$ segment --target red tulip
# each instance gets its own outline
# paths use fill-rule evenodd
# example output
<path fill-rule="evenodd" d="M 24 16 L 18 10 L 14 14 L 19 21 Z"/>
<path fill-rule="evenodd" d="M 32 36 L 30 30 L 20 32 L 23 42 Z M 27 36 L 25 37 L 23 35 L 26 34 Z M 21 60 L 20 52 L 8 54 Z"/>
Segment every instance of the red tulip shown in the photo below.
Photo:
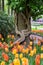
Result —
<path fill-rule="evenodd" d="M 2 55 L 5 61 L 8 61 L 9 60 L 9 56 L 3 52 Z"/>
<path fill-rule="evenodd" d="M 35 61 L 36 65 L 40 65 L 40 55 L 37 55 Z"/>

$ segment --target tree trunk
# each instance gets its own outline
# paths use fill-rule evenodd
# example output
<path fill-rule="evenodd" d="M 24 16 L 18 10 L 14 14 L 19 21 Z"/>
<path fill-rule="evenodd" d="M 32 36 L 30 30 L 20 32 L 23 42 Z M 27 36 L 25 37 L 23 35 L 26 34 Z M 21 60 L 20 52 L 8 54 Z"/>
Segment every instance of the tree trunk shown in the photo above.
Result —
<path fill-rule="evenodd" d="M 18 12 L 17 14 L 17 28 L 18 26 Z"/>
<path fill-rule="evenodd" d="M 15 23 L 16 23 L 18 30 L 22 30 L 27 29 L 30 31 L 31 31 L 31 27 L 30 16 L 30 12 L 27 16 L 27 17 L 23 14 L 25 13 L 18 13 L 14 12 Z"/>
<path fill-rule="evenodd" d="M 28 18 L 26 22 L 27 22 L 27 26 L 29 31 L 31 31 L 31 19 L 29 15 Z"/>
<path fill-rule="evenodd" d="M 0 1 L 0 11 L 1 9 L 1 0 Z"/>
<path fill-rule="evenodd" d="M 31 26 L 30 15 L 30 11 L 29 13 L 27 8 L 26 7 L 26 11 L 27 21 L 26 19 L 28 30 L 31 31 Z"/>
<path fill-rule="evenodd" d="M 2 9 L 4 12 L 4 0 L 2 0 Z"/>
<path fill-rule="evenodd" d="M 25 25 L 30 32 L 31 30 L 31 20 L 30 22 L 31 18 L 30 20 L 30 14 L 28 12 L 27 18 L 22 12 L 21 14 L 23 17 L 25 21 L 25 24 L 27 25 Z"/>
<path fill-rule="evenodd" d="M 14 10 L 14 17 L 15 23 L 17 26 L 17 30 L 18 28 L 18 12 L 17 14 Z"/>

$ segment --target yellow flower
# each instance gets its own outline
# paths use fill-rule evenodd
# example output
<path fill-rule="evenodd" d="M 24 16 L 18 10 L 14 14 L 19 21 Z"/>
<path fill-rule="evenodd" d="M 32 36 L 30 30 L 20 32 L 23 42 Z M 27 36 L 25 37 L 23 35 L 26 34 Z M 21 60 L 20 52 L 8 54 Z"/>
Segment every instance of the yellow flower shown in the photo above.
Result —
<path fill-rule="evenodd" d="M 12 37 L 13 40 L 15 38 L 13 34 Z"/>
<path fill-rule="evenodd" d="M 16 65 L 20 65 L 20 60 L 17 58 L 18 59 L 14 59 L 13 64 Z"/>
<path fill-rule="evenodd" d="M 1 65 L 5 65 L 5 62 L 3 61 L 2 60 Z"/>
<path fill-rule="evenodd" d="M 29 55 L 32 56 L 34 55 L 34 51 L 32 50 L 31 50 Z"/>
<path fill-rule="evenodd" d="M 18 54 L 15 54 L 15 58 L 18 58 Z"/>
<path fill-rule="evenodd" d="M 41 51 L 43 51 L 43 46 L 41 46 Z"/>
<path fill-rule="evenodd" d="M 5 38 L 2 38 L 2 42 L 4 39 Z"/>
<path fill-rule="evenodd" d="M 43 52 L 41 55 L 41 59 L 43 59 Z"/>
<path fill-rule="evenodd" d="M 22 59 L 22 65 L 29 65 L 28 59 L 24 57 Z"/>
<path fill-rule="evenodd" d="M 13 44 L 14 43 L 10 44 L 10 47 L 14 46 L 13 45 Z"/>
<path fill-rule="evenodd" d="M 12 54 L 16 54 L 17 52 L 17 50 L 15 48 L 12 52 Z"/>
<path fill-rule="evenodd" d="M 22 49 L 22 53 L 25 53 L 25 49 Z"/>
<path fill-rule="evenodd" d="M 8 38 L 10 38 L 9 34 L 7 37 Z"/>
<path fill-rule="evenodd" d="M 9 49 L 7 48 L 4 49 L 6 50 L 4 51 L 9 52 Z"/>
<path fill-rule="evenodd" d="M 27 55 L 29 51 L 28 47 L 26 50 L 25 48 L 25 52 Z"/>
<path fill-rule="evenodd" d="M 23 58 L 23 54 L 21 52 L 20 57 L 21 60 Z"/>
<path fill-rule="evenodd" d="M 33 50 L 33 51 L 35 55 L 37 50 L 35 46 Z"/>
<path fill-rule="evenodd" d="M 30 41 L 30 45 L 34 44 L 32 43 L 34 42 Z"/>
<path fill-rule="evenodd" d="M 10 33 L 7 37 L 7 38 L 11 38 L 11 37 Z"/>
<path fill-rule="evenodd" d="M 18 47 L 19 50 L 21 48 L 19 44 Z"/>

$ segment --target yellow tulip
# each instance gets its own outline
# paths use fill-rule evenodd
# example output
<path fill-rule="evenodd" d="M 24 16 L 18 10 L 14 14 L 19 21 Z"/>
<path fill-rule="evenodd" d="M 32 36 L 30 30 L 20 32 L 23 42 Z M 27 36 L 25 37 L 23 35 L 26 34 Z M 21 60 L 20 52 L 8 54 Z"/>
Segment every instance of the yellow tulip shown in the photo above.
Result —
<path fill-rule="evenodd" d="M 21 60 L 23 58 L 23 54 L 21 52 L 20 57 Z"/>
<path fill-rule="evenodd" d="M 22 59 L 22 65 L 29 65 L 28 59 L 24 57 Z"/>
<path fill-rule="evenodd" d="M 12 52 L 12 54 L 17 54 L 17 50 L 15 48 Z"/>
<path fill-rule="evenodd" d="M 41 51 L 43 51 L 43 46 L 41 46 Z"/>
<path fill-rule="evenodd" d="M 8 38 L 10 38 L 9 34 L 7 37 Z"/>
<path fill-rule="evenodd" d="M 34 44 L 32 43 L 34 42 L 30 41 L 30 45 Z"/>
<path fill-rule="evenodd" d="M 22 49 L 22 53 L 25 53 L 25 49 Z"/>
<path fill-rule="evenodd" d="M 19 50 L 21 48 L 19 44 L 18 47 Z"/>
<path fill-rule="evenodd" d="M 34 55 L 34 51 L 32 50 L 31 50 L 29 55 L 32 56 Z"/>
<path fill-rule="evenodd" d="M 4 49 L 6 50 L 4 51 L 9 52 L 9 49 L 7 48 Z"/>
<path fill-rule="evenodd" d="M 15 54 L 15 58 L 18 58 L 18 54 Z"/>
<path fill-rule="evenodd" d="M 20 65 L 20 60 L 17 58 L 18 59 L 14 59 L 13 64 L 16 65 Z"/>
<path fill-rule="evenodd" d="M 28 47 L 26 50 L 25 48 L 25 52 L 27 55 L 29 51 Z"/>
<path fill-rule="evenodd" d="M 43 59 L 43 52 L 41 55 L 41 59 Z"/>
<path fill-rule="evenodd" d="M 35 55 L 37 50 L 35 46 L 33 50 L 33 51 Z"/>
<path fill-rule="evenodd" d="M 11 47 L 15 44 L 11 43 L 13 44 L 10 44 L 10 48 Z"/>
<path fill-rule="evenodd" d="M 5 62 L 3 61 L 2 60 L 1 65 L 5 65 Z"/>
<path fill-rule="evenodd" d="M 2 38 L 2 42 L 4 39 L 5 38 Z"/>

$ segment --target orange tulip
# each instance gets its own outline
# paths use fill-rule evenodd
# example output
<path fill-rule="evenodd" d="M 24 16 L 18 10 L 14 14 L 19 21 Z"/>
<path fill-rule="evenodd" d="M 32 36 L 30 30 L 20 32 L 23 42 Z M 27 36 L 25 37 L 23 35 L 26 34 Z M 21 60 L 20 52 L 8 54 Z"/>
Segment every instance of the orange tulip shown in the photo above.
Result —
<path fill-rule="evenodd" d="M 38 41 L 38 45 L 40 46 L 41 45 L 41 41 L 39 39 Z"/>
<path fill-rule="evenodd" d="M 13 40 L 15 37 L 14 35 L 11 36 Z"/>
<path fill-rule="evenodd" d="M 13 65 L 13 63 L 10 63 L 10 65 Z"/>
<path fill-rule="evenodd" d="M 24 57 L 22 59 L 22 65 L 29 65 L 28 59 Z"/>
<path fill-rule="evenodd" d="M 32 46 L 28 45 L 29 50 L 31 51 L 32 50 Z"/>
<path fill-rule="evenodd" d="M 1 41 L 0 43 L 0 47 L 3 48 L 4 46 Z"/>
<path fill-rule="evenodd" d="M 35 60 L 35 64 L 38 65 L 40 65 L 40 55 L 37 55 Z"/>
<path fill-rule="evenodd" d="M 6 50 L 4 51 L 9 52 L 9 49 L 7 48 L 4 49 Z"/>
<path fill-rule="evenodd" d="M 3 52 L 2 55 L 5 61 L 8 61 L 9 60 L 9 56 Z"/>

